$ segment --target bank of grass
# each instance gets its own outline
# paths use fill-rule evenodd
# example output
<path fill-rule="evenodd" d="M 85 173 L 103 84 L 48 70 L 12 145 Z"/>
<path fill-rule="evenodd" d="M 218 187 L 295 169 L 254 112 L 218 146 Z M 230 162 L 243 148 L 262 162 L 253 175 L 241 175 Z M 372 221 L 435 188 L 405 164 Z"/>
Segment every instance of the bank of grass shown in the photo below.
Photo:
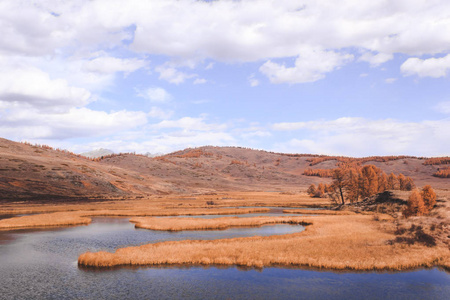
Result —
<path fill-rule="evenodd" d="M 234 217 L 225 217 L 212 219 L 192 218 L 162 218 L 140 217 L 130 219 L 130 222 L 135 223 L 135 228 L 140 228 L 153 230 L 170 231 L 197 230 L 223 230 L 232 227 L 251 227 L 273 224 L 288 224 L 307 225 L 301 217 L 278 217 L 262 216 L 260 217 L 250 217 L 246 218 Z"/>
<path fill-rule="evenodd" d="M 88 225 L 91 221 L 90 217 L 103 216 L 128 217 L 143 216 L 170 216 L 193 215 L 217 215 L 238 214 L 242 214 L 262 212 L 266 212 L 270 209 L 264 208 L 243 208 L 211 209 L 200 208 L 191 210 L 181 209 L 172 209 L 166 210 L 162 209 L 132 210 L 102 210 L 80 211 L 57 212 L 32 215 L 12 218 L 0 220 L 0 230 L 11 230 L 29 228 L 56 227 L 65 226 Z"/>
<path fill-rule="evenodd" d="M 351 211 L 347 211 L 343 210 L 344 211 L 334 210 L 325 210 L 327 209 L 321 210 L 316 210 L 298 209 L 286 209 L 288 210 L 283 210 L 283 213 L 302 214 L 324 215 L 353 215 L 357 213 Z"/>
<path fill-rule="evenodd" d="M 89 224 L 91 222 L 91 218 L 84 216 L 78 212 L 56 212 L 54 213 L 49 213 L 18 217 L 12 217 L 14 218 L 0 220 L 0 230 L 9 230 L 29 228 L 56 227 L 68 226 L 85 225 Z"/>
<path fill-rule="evenodd" d="M 304 232 L 280 236 L 240 238 L 206 241 L 188 241 L 166 242 L 118 249 L 113 253 L 103 251 L 94 253 L 88 252 L 79 256 L 78 263 L 83 266 L 102 267 L 110 267 L 124 265 L 160 265 L 171 264 L 236 265 L 252 267 L 279 266 L 302 266 L 331 269 L 372 270 L 400 270 L 421 267 L 429 267 L 437 265 L 448 266 L 450 261 L 450 254 L 448 249 L 440 247 L 427 247 L 419 244 L 409 245 L 387 243 L 395 237 L 395 234 L 381 231 L 379 221 L 375 221 L 372 215 L 348 215 L 342 216 L 311 216 L 301 217 L 302 222 L 311 223 Z"/>

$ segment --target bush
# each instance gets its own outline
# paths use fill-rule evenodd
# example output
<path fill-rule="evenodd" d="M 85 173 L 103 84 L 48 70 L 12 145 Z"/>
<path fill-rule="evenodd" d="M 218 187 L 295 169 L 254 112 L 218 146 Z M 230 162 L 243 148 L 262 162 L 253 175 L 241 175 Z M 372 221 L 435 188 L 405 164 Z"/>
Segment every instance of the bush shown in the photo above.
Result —
<path fill-rule="evenodd" d="M 418 215 L 418 216 L 426 214 L 427 210 L 420 192 L 416 189 L 415 189 L 408 198 L 407 207 L 404 211 L 405 218 L 406 217 L 413 216 Z"/>
<path fill-rule="evenodd" d="M 429 213 L 436 203 L 436 194 L 430 185 L 425 185 L 427 186 L 424 186 L 421 192 L 421 195 L 423 199 L 425 207 Z"/>

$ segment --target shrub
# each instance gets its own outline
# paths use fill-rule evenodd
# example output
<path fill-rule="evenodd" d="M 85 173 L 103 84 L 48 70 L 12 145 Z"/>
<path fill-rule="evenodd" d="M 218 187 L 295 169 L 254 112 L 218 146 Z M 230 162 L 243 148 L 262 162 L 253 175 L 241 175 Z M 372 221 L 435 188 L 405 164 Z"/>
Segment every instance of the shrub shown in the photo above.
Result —
<path fill-rule="evenodd" d="M 432 208 L 433 208 L 436 203 L 436 194 L 430 185 L 425 185 L 427 186 L 424 186 L 421 192 L 421 196 L 422 196 L 425 207 L 428 213 Z"/>
<path fill-rule="evenodd" d="M 404 211 L 405 218 L 406 217 L 417 215 L 420 216 L 420 215 L 424 215 L 427 211 L 422 197 L 420 192 L 416 189 L 415 189 L 408 198 L 407 207 Z"/>
<path fill-rule="evenodd" d="M 307 190 L 307 194 L 311 197 L 314 197 L 317 191 L 316 186 L 313 184 L 311 184 Z"/>

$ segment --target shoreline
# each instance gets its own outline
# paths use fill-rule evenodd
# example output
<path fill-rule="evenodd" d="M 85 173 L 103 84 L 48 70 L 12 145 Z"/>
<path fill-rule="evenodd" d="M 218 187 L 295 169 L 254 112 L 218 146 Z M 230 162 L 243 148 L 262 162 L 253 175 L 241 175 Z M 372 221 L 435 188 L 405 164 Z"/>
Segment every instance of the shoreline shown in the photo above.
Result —
<path fill-rule="evenodd" d="M 312 267 L 323 269 L 372 271 L 373 270 L 390 270 L 394 271 L 426 267 L 439 266 L 445 268 L 450 268 L 450 251 L 441 247 L 428 247 L 420 245 L 405 245 L 401 244 L 387 245 L 387 241 L 394 238 L 394 234 L 384 233 L 376 229 L 371 215 L 357 215 L 353 216 L 335 216 L 303 217 L 304 220 L 313 223 L 302 232 L 279 236 L 240 238 L 206 241 L 201 240 L 193 241 L 164 242 L 139 246 L 120 248 L 113 253 L 101 251 L 93 253 L 89 252 L 79 255 L 78 264 L 82 266 L 101 267 L 110 267 L 128 265 L 145 266 L 181 264 L 179 265 L 234 265 L 259 268 L 283 265 L 285 266 Z M 349 231 L 342 230 L 342 226 L 335 226 L 339 224 L 358 223 L 352 225 L 361 225 Z"/>

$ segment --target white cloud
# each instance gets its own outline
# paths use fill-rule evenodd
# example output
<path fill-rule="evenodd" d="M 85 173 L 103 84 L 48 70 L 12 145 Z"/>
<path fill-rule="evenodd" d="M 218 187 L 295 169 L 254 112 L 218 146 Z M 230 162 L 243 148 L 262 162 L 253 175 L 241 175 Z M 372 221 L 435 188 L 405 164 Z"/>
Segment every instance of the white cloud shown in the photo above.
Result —
<path fill-rule="evenodd" d="M 89 103 L 91 99 L 91 93 L 86 89 L 70 86 L 66 80 L 60 78 L 52 79 L 48 73 L 34 67 L 14 66 L 3 65 L 3 67 L 0 71 L 0 101 L 21 103 L 25 105 L 32 106 L 41 110 L 51 110 L 57 112 L 65 111 L 71 107 L 80 107 Z"/>
<path fill-rule="evenodd" d="M 362 1 L 346 0 L 337 2 L 332 0 L 319 0 L 303 3 L 285 0 L 276 1 L 266 0 L 244 1 L 151 1 L 129 0 L 125 7 L 121 0 L 72 1 L 66 2 L 40 1 L 38 5 L 29 5 L 13 0 L 3 0 L 0 7 L 1 30 L 2 38 L 0 44 L 1 52 L 43 55 L 54 54 L 56 50 L 69 47 L 97 48 L 99 44 L 105 47 L 120 44 L 123 40 L 131 43 L 130 48 L 137 52 L 193 59 L 211 59 L 223 61 L 255 61 L 271 58 L 292 57 L 305 45 L 319 45 L 325 49 L 342 49 L 352 47 L 386 55 L 397 53 L 416 55 L 442 53 L 449 50 L 449 36 L 450 22 L 448 18 L 450 6 L 446 0 L 422 1 Z M 134 23 L 136 27 L 134 34 L 129 29 Z M 57 17 L 50 12 L 57 12 Z"/>
<path fill-rule="evenodd" d="M 384 80 L 386 81 L 385 82 L 389 84 L 391 84 L 398 80 L 398 78 L 388 78 Z"/>
<path fill-rule="evenodd" d="M 248 77 L 248 81 L 251 87 L 255 87 L 259 85 L 260 84 L 259 80 L 255 78 L 255 74 L 253 74 Z"/>
<path fill-rule="evenodd" d="M 0 136 L 7 137 L 17 140 L 26 139 L 62 139 L 95 136 L 102 136 L 115 133 L 146 124 L 147 120 L 146 114 L 142 112 L 122 111 L 108 113 L 103 111 L 96 111 L 85 108 L 72 108 L 66 112 L 57 114 L 49 113 L 37 113 L 34 108 L 26 109 L 19 107 L 10 107 L 5 110 L 0 109 Z"/>
<path fill-rule="evenodd" d="M 0 54 L 11 55 L 61 57 L 65 58 L 105 49 L 116 49 L 122 47 L 139 53 L 164 56 L 191 66 L 200 61 L 211 60 L 230 62 L 266 61 L 261 68 L 275 82 L 308 82 L 317 80 L 342 65 L 340 61 L 346 49 L 356 49 L 363 54 L 359 59 L 377 66 L 391 59 L 394 53 L 416 55 L 447 53 L 450 49 L 450 22 L 449 18 L 450 6 L 446 0 L 423 1 L 362 1 L 346 0 L 342 1 L 320 0 L 304 3 L 286 0 L 224 1 L 150 1 L 130 0 L 125 7 L 120 0 L 75 1 L 41 1 L 35 5 L 13 0 L 5 0 L 0 2 Z M 131 72 L 144 65 L 141 60 L 104 57 L 87 62 L 84 67 L 91 72 Z M 305 65 L 301 52 L 295 67 L 288 68 L 276 60 L 298 56 L 300 50 L 312 45 L 324 51 L 316 54 L 318 61 L 326 60 L 316 68 Z M 158 68 L 161 78 L 177 85 L 196 75 L 183 72 L 172 66 L 163 66 Z M 422 76 L 443 77 L 442 69 L 430 72 L 424 71 Z M 212 68 L 214 62 L 209 62 L 205 69 Z M 412 65 L 418 61 L 409 61 Z"/>
<path fill-rule="evenodd" d="M 152 107 L 148 114 L 149 117 L 161 119 L 166 119 L 170 118 L 173 114 L 174 113 L 173 111 L 163 110 L 157 107 Z"/>
<path fill-rule="evenodd" d="M 315 48 L 306 47 L 300 51 L 300 53 L 295 62 L 295 67 L 287 67 L 283 64 L 275 63 L 269 60 L 261 66 L 259 70 L 269 78 L 272 83 L 298 83 L 313 82 L 321 79 L 325 77 L 325 74 L 341 67 L 353 59 L 353 55 L 339 53 L 332 51 L 327 51 Z"/>
<path fill-rule="evenodd" d="M 272 136 L 271 132 L 264 130 L 255 130 L 257 131 L 246 132 L 248 133 L 244 133 L 240 136 L 245 139 L 257 137 L 261 138 L 262 137 L 270 137 Z"/>
<path fill-rule="evenodd" d="M 404 75 L 408 76 L 413 75 L 417 75 L 420 77 L 430 77 L 437 78 L 446 76 L 448 71 L 450 68 L 450 54 L 440 58 L 431 58 L 427 59 L 411 58 L 407 59 L 401 66 L 401 70 Z"/>
<path fill-rule="evenodd" d="M 166 102 L 171 100 L 172 96 L 164 89 L 160 87 L 151 87 L 143 91 L 138 91 L 138 96 L 148 99 L 153 102 Z"/>
<path fill-rule="evenodd" d="M 123 72 L 126 74 L 128 74 L 146 66 L 148 64 L 143 60 L 133 58 L 131 59 L 123 59 L 114 57 L 106 56 L 101 56 L 103 57 L 98 57 L 88 61 L 84 63 L 83 68 L 86 72 L 102 73 L 108 74 L 110 73 Z"/>
<path fill-rule="evenodd" d="M 200 78 L 196 78 L 193 83 L 194 84 L 204 84 L 208 81 L 206 79 Z"/>
<path fill-rule="evenodd" d="M 290 123 L 278 123 L 273 125 L 273 129 L 286 131 L 301 130 L 309 137 L 301 139 L 296 138 L 284 143 L 279 143 L 274 150 L 286 152 L 313 153 L 358 156 L 383 155 L 395 155 L 402 154 L 422 156 L 446 155 L 450 146 L 450 120 L 411 122 L 404 122 L 390 119 L 380 120 L 370 120 L 363 118 L 341 118 L 331 121 L 317 121 Z"/>
<path fill-rule="evenodd" d="M 370 52 L 367 52 L 360 56 L 358 60 L 360 61 L 364 61 L 369 63 L 371 67 L 376 67 L 388 61 L 393 59 L 394 55 L 390 53 L 388 54 L 384 53 L 380 53 L 374 54 Z"/>
<path fill-rule="evenodd" d="M 445 101 L 438 103 L 435 107 L 434 105 L 434 110 L 441 113 L 446 114 L 450 114 L 450 101 Z"/>
<path fill-rule="evenodd" d="M 194 74 L 189 74 L 178 70 L 174 67 L 167 65 L 162 65 L 155 68 L 155 71 L 159 73 L 160 74 L 159 79 L 165 80 L 169 82 L 169 83 L 178 84 L 182 83 L 187 79 L 192 78 L 198 76 Z"/>
<path fill-rule="evenodd" d="M 156 129 L 179 128 L 188 131 L 194 130 L 197 131 L 213 131 L 224 130 L 228 127 L 224 124 L 209 124 L 205 122 L 205 118 L 201 117 L 196 118 L 190 117 L 184 117 L 177 120 L 164 120 L 157 124 L 152 125 L 151 127 Z"/>

